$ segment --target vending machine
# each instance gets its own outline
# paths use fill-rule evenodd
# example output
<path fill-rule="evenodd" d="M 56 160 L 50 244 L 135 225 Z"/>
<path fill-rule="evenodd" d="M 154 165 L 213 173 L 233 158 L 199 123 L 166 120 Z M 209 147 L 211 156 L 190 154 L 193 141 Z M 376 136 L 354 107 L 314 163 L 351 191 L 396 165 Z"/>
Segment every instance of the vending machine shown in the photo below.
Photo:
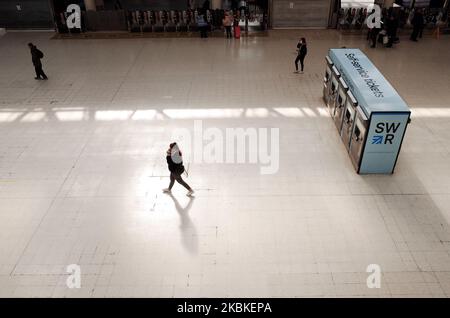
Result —
<path fill-rule="evenodd" d="M 326 74 L 324 80 L 323 97 L 336 126 L 342 141 L 358 174 L 390 174 L 394 171 L 411 114 L 410 109 L 392 86 L 372 63 L 363 52 L 358 49 L 331 49 L 326 58 Z"/>

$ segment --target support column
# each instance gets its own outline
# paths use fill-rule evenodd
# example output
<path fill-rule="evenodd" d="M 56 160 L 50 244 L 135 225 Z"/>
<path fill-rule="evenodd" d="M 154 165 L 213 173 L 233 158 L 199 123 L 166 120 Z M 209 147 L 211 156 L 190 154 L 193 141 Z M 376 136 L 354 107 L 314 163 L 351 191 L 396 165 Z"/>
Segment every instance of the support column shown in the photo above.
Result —
<path fill-rule="evenodd" d="M 86 7 L 86 11 L 96 11 L 96 1 L 94 0 L 84 0 L 85 6 Z"/>

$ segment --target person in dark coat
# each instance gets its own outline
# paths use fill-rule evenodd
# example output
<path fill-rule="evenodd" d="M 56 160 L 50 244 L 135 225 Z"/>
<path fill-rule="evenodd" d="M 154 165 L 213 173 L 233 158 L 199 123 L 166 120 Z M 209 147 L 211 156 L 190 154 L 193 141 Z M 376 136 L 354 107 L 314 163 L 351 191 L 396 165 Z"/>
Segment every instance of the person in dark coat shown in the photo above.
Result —
<path fill-rule="evenodd" d="M 392 47 L 394 42 L 397 37 L 398 23 L 398 19 L 392 14 L 389 18 L 386 24 L 386 33 L 389 39 L 387 44 L 386 47 Z"/>
<path fill-rule="evenodd" d="M 47 80 L 48 78 L 44 72 L 42 68 L 41 58 L 42 59 L 43 58 L 43 54 L 36 46 L 31 43 L 28 43 L 30 50 L 32 58 L 32 62 L 35 68 L 36 75 L 35 79 L 38 80 L 42 78 L 43 80 Z"/>
<path fill-rule="evenodd" d="M 409 40 L 417 42 L 418 41 L 417 38 L 421 30 L 423 29 L 424 25 L 424 19 L 423 15 L 422 10 L 418 9 L 414 14 L 411 24 L 413 25 L 413 31 Z"/>
<path fill-rule="evenodd" d="M 304 67 L 304 60 L 307 54 L 307 47 L 306 40 L 305 38 L 301 38 L 301 39 L 297 45 L 298 52 L 297 57 L 295 60 L 295 65 L 296 69 L 295 73 L 298 73 L 298 63 L 300 60 L 301 66 L 301 73 L 303 73 Z"/>
<path fill-rule="evenodd" d="M 168 188 L 162 191 L 166 193 L 171 193 L 171 190 L 175 182 L 176 181 L 186 188 L 188 191 L 187 195 L 190 196 L 194 193 L 193 189 L 182 179 L 181 175 L 185 170 L 182 159 L 182 153 L 175 142 L 170 144 L 166 154 L 166 159 L 170 173 L 170 183 Z"/>

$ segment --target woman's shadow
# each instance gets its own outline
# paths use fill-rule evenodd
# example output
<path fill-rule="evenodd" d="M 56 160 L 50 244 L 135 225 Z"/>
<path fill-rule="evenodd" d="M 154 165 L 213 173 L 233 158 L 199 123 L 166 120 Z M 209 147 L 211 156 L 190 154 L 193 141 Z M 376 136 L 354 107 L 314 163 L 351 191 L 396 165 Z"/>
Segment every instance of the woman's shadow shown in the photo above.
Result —
<path fill-rule="evenodd" d="M 189 210 L 190 210 L 195 199 L 194 195 L 189 197 L 189 201 L 185 207 L 182 207 L 177 199 L 173 196 L 172 192 L 168 194 L 173 201 L 176 209 L 181 221 L 180 226 L 181 233 L 182 243 L 184 247 L 189 253 L 194 255 L 198 254 L 198 237 L 195 225 L 190 218 L 189 214 Z"/>

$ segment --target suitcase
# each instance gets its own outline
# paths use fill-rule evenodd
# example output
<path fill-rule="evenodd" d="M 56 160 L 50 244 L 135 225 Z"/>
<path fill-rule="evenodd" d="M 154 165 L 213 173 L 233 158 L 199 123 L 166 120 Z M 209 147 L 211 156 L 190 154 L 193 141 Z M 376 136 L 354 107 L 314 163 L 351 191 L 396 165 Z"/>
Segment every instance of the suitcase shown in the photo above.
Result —
<path fill-rule="evenodd" d="M 234 29 L 234 36 L 236 39 L 240 39 L 241 29 L 240 31 L 240 26 L 235 26 Z"/>

